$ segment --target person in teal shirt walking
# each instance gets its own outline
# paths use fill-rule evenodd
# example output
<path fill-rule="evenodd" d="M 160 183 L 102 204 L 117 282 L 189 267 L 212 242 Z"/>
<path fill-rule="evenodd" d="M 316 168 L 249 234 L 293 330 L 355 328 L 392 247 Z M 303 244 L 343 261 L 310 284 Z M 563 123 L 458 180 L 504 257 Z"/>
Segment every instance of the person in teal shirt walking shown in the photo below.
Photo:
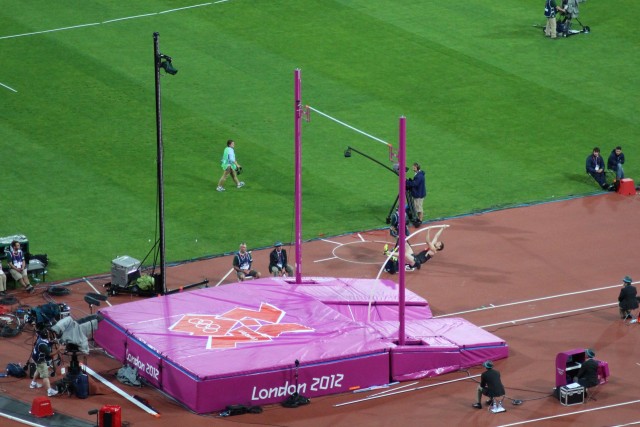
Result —
<path fill-rule="evenodd" d="M 225 191 L 224 183 L 230 174 L 238 189 L 242 187 L 246 184 L 238 179 L 238 172 L 242 169 L 241 165 L 237 162 L 235 154 L 235 143 L 232 139 L 227 141 L 227 146 L 224 151 L 221 161 L 221 166 L 224 172 L 218 183 L 216 190 L 220 192 Z"/>

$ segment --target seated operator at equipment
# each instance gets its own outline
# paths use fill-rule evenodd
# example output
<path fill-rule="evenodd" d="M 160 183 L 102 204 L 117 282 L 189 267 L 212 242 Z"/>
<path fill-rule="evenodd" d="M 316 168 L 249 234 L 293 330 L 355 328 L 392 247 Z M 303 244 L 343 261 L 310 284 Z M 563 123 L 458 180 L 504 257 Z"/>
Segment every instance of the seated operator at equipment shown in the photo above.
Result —
<path fill-rule="evenodd" d="M 502 409 L 502 404 L 505 394 L 505 389 L 501 381 L 500 371 L 493 369 L 494 366 L 492 361 L 488 360 L 483 363 L 483 367 L 485 367 L 486 371 L 482 373 L 480 383 L 477 389 L 477 401 L 472 406 L 477 409 L 482 409 L 481 401 L 482 395 L 489 397 L 486 403 L 496 409 Z"/>
<path fill-rule="evenodd" d="M 587 359 L 582 365 L 577 375 L 574 379 L 574 382 L 576 382 L 585 388 L 589 388 L 598 385 L 598 363 L 595 359 L 595 354 L 594 350 L 590 349 L 586 349 L 585 352 Z"/>

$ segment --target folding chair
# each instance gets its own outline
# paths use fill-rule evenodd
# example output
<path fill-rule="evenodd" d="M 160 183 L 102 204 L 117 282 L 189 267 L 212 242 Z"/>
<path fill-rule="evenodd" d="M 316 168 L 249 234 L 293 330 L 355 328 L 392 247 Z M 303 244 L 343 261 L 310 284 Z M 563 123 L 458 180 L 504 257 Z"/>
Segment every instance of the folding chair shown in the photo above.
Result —
<path fill-rule="evenodd" d="M 600 361 L 598 363 L 598 373 L 597 371 L 598 379 L 598 384 L 592 387 L 586 388 L 586 398 L 585 403 L 592 401 L 597 401 L 596 396 L 599 394 L 601 386 L 607 383 L 609 374 L 608 362 Z"/>
<path fill-rule="evenodd" d="M 597 384 L 596 386 L 590 387 L 586 389 L 586 398 L 585 403 L 587 403 L 590 401 L 597 401 L 597 396 L 600 392 L 600 388 L 602 384 Z"/>

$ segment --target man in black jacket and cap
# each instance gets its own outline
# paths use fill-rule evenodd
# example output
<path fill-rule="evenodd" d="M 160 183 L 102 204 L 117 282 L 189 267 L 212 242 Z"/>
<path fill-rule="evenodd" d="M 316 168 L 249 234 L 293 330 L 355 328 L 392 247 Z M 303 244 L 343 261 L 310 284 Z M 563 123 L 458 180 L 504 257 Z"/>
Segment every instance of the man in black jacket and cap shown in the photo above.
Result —
<path fill-rule="evenodd" d="M 620 311 L 620 315 L 623 320 L 632 317 L 631 311 L 638 309 L 639 305 L 637 297 L 637 289 L 631 284 L 632 280 L 630 276 L 626 276 L 623 280 L 623 286 L 621 290 L 618 298 Z"/>
<path fill-rule="evenodd" d="M 585 388 L 589 388 L 598 385 L 598 363 L 595 359 L 595 354 L 594 350 L 590 349 L 586 349 L 585 353 L 587 360 L 583 362 L 577 376 L 574 380 L 576 382 Z"/>
<path fill-rule="evenodd" d="M 503 412 L 502 402 L 504 401 L 505 389 L 502 383 L 499 371 L 493 369 L 493 361 L 488 360 L 483 363 L 483 365 L 487 370 L 481 374 L 481 380 L 477 390 L 477 402 L 472 405 L 475 409 L 481 409 L 482 407 L 481 403 L 482 395 L 488 396 L 489 398 L 487 404 L 500 409 L 493 412 Z M 496 403 L 495 398 L 498 398 Z"/>

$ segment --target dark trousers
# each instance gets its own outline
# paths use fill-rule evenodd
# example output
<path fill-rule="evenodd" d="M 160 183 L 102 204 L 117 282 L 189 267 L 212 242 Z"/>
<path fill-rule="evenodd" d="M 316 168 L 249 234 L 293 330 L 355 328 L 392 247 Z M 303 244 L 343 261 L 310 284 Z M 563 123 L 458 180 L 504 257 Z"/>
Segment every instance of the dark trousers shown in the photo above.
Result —
<path fill-rule="evenodd" d="M 607 188 L 607 185 L 605 176 L 604 172 L 598 173 L 593 172 L 589 172 L 589 173 L 599 185 L 603 188 Z"/>

